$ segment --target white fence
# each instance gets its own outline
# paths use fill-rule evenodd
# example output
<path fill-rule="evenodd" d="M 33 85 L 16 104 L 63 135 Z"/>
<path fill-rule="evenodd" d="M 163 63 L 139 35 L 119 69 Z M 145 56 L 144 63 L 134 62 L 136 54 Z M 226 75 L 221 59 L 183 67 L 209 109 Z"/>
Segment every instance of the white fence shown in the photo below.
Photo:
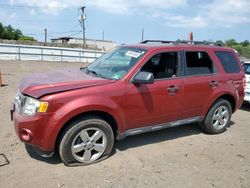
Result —
<path fill-rule="evenodd" d="M 104 52 L 92 50 L 75 49 L 71 48 L 66 48 L 35 46 L 27 45 L 7 44 L 0 44 L 0 60 L 29 60 L 50 61 L 59 61 L 80 62 L 92 62 L 97 58 L 104 54 Z"/>

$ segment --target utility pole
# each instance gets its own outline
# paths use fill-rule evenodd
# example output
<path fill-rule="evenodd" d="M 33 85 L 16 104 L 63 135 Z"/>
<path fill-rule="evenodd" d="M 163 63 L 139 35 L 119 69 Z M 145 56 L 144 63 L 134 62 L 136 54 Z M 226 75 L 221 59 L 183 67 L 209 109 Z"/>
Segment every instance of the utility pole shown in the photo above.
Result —
<path fill-rule="evenodd" d="M 142 28 L 142 43 L 144 40 L 144 28 Z"/>
<path fill-rule="evenodd" d="M 105 35 L 104 30 L 102 30 L 102 39 L 104 42 Z"/>
<path fill-rule="evenodd" d="M 80 16 L 79 21 L 82 27 L 82 31 L 83 45 L 83 49 L 84 49 L 86 42 L 86 32 L 85 23 L 86 17 L 85 10 L 86 6 L 82 6 L 80 9 Z"/>
<path fill-rule="evenodd" d="M 47 42 L 47 28 L 45 28 L 44 32 L 45 30 L 45 46 Z"/>

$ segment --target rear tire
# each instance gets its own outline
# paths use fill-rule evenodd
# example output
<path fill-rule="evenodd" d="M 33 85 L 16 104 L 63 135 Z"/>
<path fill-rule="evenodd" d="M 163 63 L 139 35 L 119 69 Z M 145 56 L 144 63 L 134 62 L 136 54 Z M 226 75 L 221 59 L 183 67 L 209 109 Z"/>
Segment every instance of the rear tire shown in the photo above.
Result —
<path fill-rule="evenodd" d="M 226 131 L 226 130 L 229 125 L 231 118 L 232 112 L 232 108 L 230 103 L 229 102 L 229 101 L 223 99 L 219 99 L 221 100 L 216 101 L 207 114 L 205 119 L 201 126 L 204 131 L 210 134 L 218 134 L 223 132 Z"/>
<path fill-rule="evenodd" d="M 114 135 L 111 126 L 107 122 L 100 118 L 95 116 L 90 116 L 83 118 L 79 119 L 69 124 L 68 128 L 63 132 L 59 146 L 59 154 L 62 160 L 65 165 L 70 166 L 89 165 L 100 161 L 108 157 L 112 150 L 114 142 Z"/>

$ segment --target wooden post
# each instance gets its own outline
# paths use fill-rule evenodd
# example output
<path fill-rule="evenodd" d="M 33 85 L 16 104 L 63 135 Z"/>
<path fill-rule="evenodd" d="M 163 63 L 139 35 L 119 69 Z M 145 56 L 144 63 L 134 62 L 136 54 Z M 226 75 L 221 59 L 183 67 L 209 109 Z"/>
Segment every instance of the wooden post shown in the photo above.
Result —
<path fill-rule="evenodd" d="M 0 86 L 1 88 L 3 84 L 2 81 L 1 69 L 0 72 Z"/>
<path fill-rule="evenodd" d="M 188 40 L 192 45 L 193 43 L 193 32 L 190 32 L 189 35 Z"/>

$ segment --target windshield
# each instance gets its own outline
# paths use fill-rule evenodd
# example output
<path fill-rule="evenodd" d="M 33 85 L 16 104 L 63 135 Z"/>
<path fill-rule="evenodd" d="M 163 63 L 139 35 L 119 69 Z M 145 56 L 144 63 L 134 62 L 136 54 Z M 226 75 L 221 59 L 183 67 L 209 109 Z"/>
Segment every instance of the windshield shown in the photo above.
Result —
<path fill-rule="evenodd" d="M 244 64 L 245 75 L 246 74 L 250 74 L 250 64 Z"/>
<path fill-rule="evenodd" d="M 105 54 L 96 60 L 86 68 L 86 71 L 89 72 L 94 73 L 96 76 L 108 79 L 113 79 L 117 80 L 122 78 L 125 74 L 127 74 L 130 69 L 138 62 L 145 53 L 146 51 L 143 49 L 122 46 L 122 47 L 115 48 L 115 49 Z"/>

